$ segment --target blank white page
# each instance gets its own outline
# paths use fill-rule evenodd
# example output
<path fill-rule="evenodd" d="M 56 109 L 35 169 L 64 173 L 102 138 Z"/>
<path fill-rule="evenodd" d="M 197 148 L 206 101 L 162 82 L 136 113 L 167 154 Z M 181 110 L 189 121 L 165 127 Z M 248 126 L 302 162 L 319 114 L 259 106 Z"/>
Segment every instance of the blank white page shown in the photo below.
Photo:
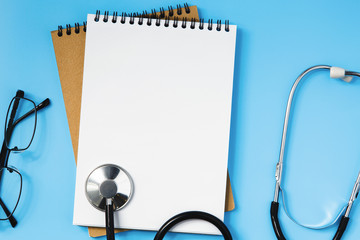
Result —
<path fill-rule="evenodd" d="M 87 176 L 98 166 L 109 163 L 118 165 L 127 170 L 133 179 L 135 187 L 133 197 L 127 206 L 115 213 L 115 227 L 129 229 L 158 230 L 164 222 L 174 215 L 186 211 L 205 211 L 223 220 L 224 215 L 232 94 L 236 32 L 236 26 L 230 24 L 228 33 L 224 29 L 226 25 L 221 25 L 221 31 L 217 31 L 214 23 L 212 31 L 208 30 L 208 24 L 204 23 L 204 29 L 200 31 L 198 22 L 192 30 L 189 23 L 182 29 L 180 20 L 176 29 L 171 21 L 168 27 L 164 26 L 165 21 L 161 20 L 160 26 L 156 26 L 153 18 L 151 27 L 147 25 L 147 18 L 141 26 L 136 18 L 134 24 L 130 24 L 127 16 L 125 25 L 119 21 L 112 23 L 110 15 L 108 22 L 94 21 L 95 15 L 88 15 L 85 54 L 80 130 L 73 223 L 76 225 L 105 227 L 105 213 L 94 208 L 88 201 L 85 194 L 85 184 Z M 212 234 L 217 234 L 215 227 L 198 219 L 176 226 L 173 231 Z"/>

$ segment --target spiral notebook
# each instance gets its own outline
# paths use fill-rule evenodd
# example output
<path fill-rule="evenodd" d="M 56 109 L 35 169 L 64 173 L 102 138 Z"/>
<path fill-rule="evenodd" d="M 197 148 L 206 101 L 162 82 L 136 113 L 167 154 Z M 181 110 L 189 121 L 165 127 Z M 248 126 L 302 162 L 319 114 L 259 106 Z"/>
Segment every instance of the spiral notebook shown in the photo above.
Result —
<path fill-rule="evenodd" d="M 81 27 L 79 23 L 75 23 L 73 28 L 70 24 L 67 24 L 65 28 L 59 25 L 58 30 L 51 32 L 60 78 L 64 100 L 69 126 L 75 158 L 75 162 L 77 159 L 78 139 L 80 120 L 80 111 L 82 87 L 83 68 L 86 30 L 86 23 L 85 21 Z M 149 14 L 146 10 L 141 13 L 135 13 L 135 15 L 139 15 L 148 16 L 154 18 L 158 17 L 163 18 L 168 17 L 171 19 L 177 18 L 182 19 L 182 18 L 199 20 L 198 10 L 196 6 L 190 6 L 186 3 L 182 7 L 179 3 L 176 7 L 168 6 L 167 10 L 161 7 L 159 11 L 152 9 Z M 229 179 L 228 179 L 225 211 L 230 211 L 235 208 L 233 196 Z M 92 237 L 98 237 L 106 234 L 105 229 L 101 228 L 89 227 L 89 235 Z M 120 15 L 129 15 L 131 14 L 121 13 Z"/>
<path fill-rule="evenodd" d="M 76 225 L 104 227 L 104 213 L 93 208 L 87 200 L 83 190 L 87 175 L 99 165 L 110 163 L 121 166 L 129 172 L 133 179 L 135 187 L 133 198 L 125 208 L 115 213 L 115 227 L 129 229 L 156 230 L 169 218 L 183 211 L 197 210 L 208 212 L 223 220 L 226 188 L 231 106 L 236 32 L 236 26 L 210 20 L 206 22 L 152 19 L 128 17 L 123 21 L 112 22 L 109 15 L 89 14 L 86 39 L 77 172 L 73 223 Z M 215 228 L 200 221 L 193 220 L 175 227 L 173 231 L 212 234 L 219 234 Z"/>

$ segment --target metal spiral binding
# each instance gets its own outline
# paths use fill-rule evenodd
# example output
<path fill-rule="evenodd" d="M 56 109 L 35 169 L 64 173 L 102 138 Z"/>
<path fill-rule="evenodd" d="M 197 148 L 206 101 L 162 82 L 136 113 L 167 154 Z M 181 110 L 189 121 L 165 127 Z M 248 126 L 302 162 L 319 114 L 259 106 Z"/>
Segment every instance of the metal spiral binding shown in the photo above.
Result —
<path fill-rule="evenodd" d="M 100 10 L 96 10 L 96 14 L 94 19 L 96 23 L 97 21 L 98 23 L 100 16 Z"/>
<path fill-rule="evenodd" d="M 190 28 L 193 29 L 195 28 L 195 22 L 196 22 L 194 17 L 193 19 L 192 17 L 191 22 Z"/>
<path fill-rule="evenodd" d="M 182 14 L 182 9 L 180 4 L 178 4 L 177 7 L 177 14 L 180 15 Z"/>
<path fill-rule="evenodd" d="M 230 31 L 229 26 L 229 20 L 225 20 L 225 31 L 228 32 Z"/>
<path fill-rule="evenodd" d="M 165 16 L 165 11 L 163 7 L 161 7 L 160 10 L 160 17 L 158 18 L 164 18 Z"/>
<path fill-rule="evenodd" d="M 145 9 L 141 14 L 137 13 L 133 13 L 134 18 L 135 17 L 139 17 L 156 19 L 157 17 L 157 13 L 156 9 L 151 9 L 151 13 L 148 13 Z M 177 15 L 181 15 L 183 14 L 182 7 L 179 3 L 178 5 L 177 3 L 176 10 Z M 165 18 L 165 9 L 161 6 L 160 11 L 159 18 Z M 174 10 L 172 6 L 168 6 L 169 15 L 170 17 L 174 16 Z M 186 2 L 184 5 L 185 13 L 189 14 L 191 11 L 189 6 Z M 96 13 L 94 20 L 97 22 L 100 20 L 100 10 L 97 10 Z M 109 16 L 109 11 L 105 11 L 103 21 L 107 23 Z M 117 19 L 117 12 L 113 12 L 113 22 L 115 23 Z M 125 17 L 130 15 L 124 13 Z"/>
<path fill-rule="evenodd" d="M 188 4 L 186 2 L 184 5 L 185 11 L 188 15 L 190 13 L 190 9 Z"/>
<path fill-rule="evenodd" d="M 104 15 L 103 22 L 108 22 L 109 12 L 110 11 L 105 11 Z"/>
<path fill-rule="evenodd" d="M 204 19 L 200 19 L 199 22 L 199 29 L 202 30 L 203 30 L 204 26 Z"/>
<path fill-rule="evenodd" d="M 217 31 L 221 31 L 221 20 L 217 20 L 217 25 L 216 29 Z"/>
<path fill-rule="evenodd" d="M 71 28 L 70 24 L 66 24 L 66 33 L 67 35 L 71 35 Z"/>
<path fill-rule="evenodd" d="M 156 26 L 160 26 L 160 17 L 156 17 Z"/>
<path fill-rule="evenodd" d="M 143 11 L 141 14 L 137 13 L 133 13 L 129 15 L 123 12 L 121 15 L 121 23 L 125 23 L 128 16 L 129 18 L 129 23 L 134 25 L 136 16 L 138 19 L 138 24 L 141 25 L 144 23 L 144 18 L 146 18 L 146 24 L 151 27 L 152 23 L 152 19 L 156 19 L 155 26 L 161 26 L 160 16 L 157 16 L 155 10 L 152 10 L 152 13 L 149 15 L 147 11 Z M 185 29 L 187 26 L 188 19 L 184 16 L 181 21 L 181 27 Z M 213 29 L 213 19 L 208 19 L 207 30 L 212 31 Z M 175 16 L 173 20 L 173 28 L 177 28 L 179 24 L 179 17 Z M 196 19 L 192 18 L 190 21 L 190 28 L 195 30 L 196 23 Z M 204 19 L 199 19 L 199 29 L 203 31 L 205 23 Z M 217 20 L 216 25 L 216 30 L 220 32 L 222 27 L 221 20 Z M 170 23 L 170 16 L 165 17 L 164 26 L 168 27 Z M 228 32 L 230 31 L 229 20 L 225 20 L 225 31 Z M 103 21 L 106 22 L 108 21 L 109 11 L 105 11 Z M 98 22 L 100 18 L 100 11 L 96 11 L 96 15 L 94 20 Z M 114 12 L 112 22 L 115 23 L 117 22 L 117 12 Z M 71 34 L 70 25 L 67 25 L 67 35 Z M 59 37 L 62 33 L 62 29 L 59 28 Z"/>
<path fill-rule="evenodd" d="M 80 28 L 79 23 L 75 23 L 75 32 L 77 35 L 80 31 Z"/>
<path fill-rule="evenodd" d="M 121 23 L 124 24 L 126 19 L 127 14 L 123 12 L 121 15 Z"/>
<path fill-rule="evenodd" d="M 143 24 L 143 18 L 145 18 L 141 15 L 140 15 L 138 20 L 138 24 L 141 25 Z"/>
<path fill-rule="evenodd" d="M 165 16 L 165 21 L 164 25 L 165 27 L 169 27 L 169 24 L 170 18 L 168 15 L 166 18 Z"/>
<path fill-rule="evenodd" d="M 161 26 L 161 19 L 164 19 L 164 26 L 169 28 L 170 22 L 170 17 L 174 17 L 173 23 L 173 27 L 177 28 L 179 24 L 179 17 L 175 16 L 175 10 L 177 15 L 183 15 L 183 10 L 180 4 L 175 5 L 178 8 L 174 10 L 172 6 L 168 6 L 168 16 L 165 16 L 165 10 L 162 6 L 160 9 L 159 14 L 157 14 L 156 9 L 152 9 L 150 14 L 146 10 L 141 13 L 134 13 L 128 14 L 122 11 L 121 15 L 114 11 L 112 17 L 111 22 L 116 24 L 119 16 L 119 21 L 123 24 L 125 23 L 127 18 L 129 18 L 129 24 L 135 24 L 135 18 L 139 18 L 137 24 L 142 25 L 144 21 L 144 18 L 147 18 L 146 23 L 148 26 L 152 26 L 152 19 L 154 19 L 156 26 Z M 181 28 L 187 28 L 187 21 L 189 20 L 189 25 L 190 29 L 195 29 L 197 20 L 194 18 L 188 19 L 184 16 L 181 21 Z M 101 14 L 100 10 L 96 10 L 94 21 L 99 23 Z M 109 11 L 105 11 L 102 20 L 104 22 L 109 22 Z M 227 33 L 230 31 L 229 20 L 225 20 L 225 24 L 224 29 Z M 208 29 L 210 32 L 213 28 L 213 19 L 208 19 Z M 221 31 L 222 29 L 221 20 L 217 20 L 216 25 L 216 30 Z M 66 35 L 71 35 L 71 25 L 66 23 Z M 184 7 L 185 13 L 188 14 L 191 12 L 189 5 L 185 2 Z M 60 24 L 58 27 L 58 36 L 61 37 L 63 36 L 63 28 Z M 75 34 L 80 34 L 80 27 L 79 23 L 75 23 Z M 199 19 L 199 29 L 202 30 L 204 29 L 204 19 Z M 86 22 L 83 22 L 83 31 L 86 32 L 87 25 Z"/>
<path fill-rule="evenodd" d="M 168 9 L 169 12 L 169 16 L 171 17 L 175 14 L 174 13 L 172 6 L 168 6 L 169 11 Z"/>
<path fill-rule="evenodd" d="M 134 24 L 134 19 L 135 17 L 131 12 L 130 17 L 129 23 L 131 24 Z"/>
<path fill-rule="evenodd" d="M 178 24 L 178 17 L 175 17 L 173 21 L 173 27 L 176 28 L 177 28 Z"/>
<path fill-rule="evenodd" d="M 75 34 L 79 34 L 81 30 L 80 25 L 77 21 L 74 25 L 75 29 L 75 31 L 74 29 Z M 63 35 L 63 28 L 60 24 L 58 27 L 58 31 L 57 35 L 60 37 L 64 36 Z M 66 35 L 70 35 L 72 34 L 71 30 L 71 26 L 70 24 L 66 24 Z M 83 32 L 86 32 L 86 28 L 87 22 L 83 22 Z"/>
<path fill-rule="evenodd" d="M 186 28 L 187 19 L 185 16 L 182 21 L 182 28 L 186 29 L 184 28 Z"/>
<path fill-rule="evenodd" d="M 58 28 L 58 34 L 56 34 L 60 37 L 63 35 L 62 30 L 63 29 L 61 25 L 59 25 Z"/>
<path fill-rule="evenodd" d="M 214 20 L 210 19 L 208 21 L 208 30 L 211 31 L 212 29 L 213 21 Z"/>
<path fill-rule="evenodd" d="M 117 11 L 114 11 L 112 21 L 112 23 L 116 23 L 117 22 L 117 18 L 118 14 Z"/>
<path fill-rule="evenodd" d="M 151 11 L 152 13 L 151 14 L 151 18 L 156 18 L 156 9 L 152 9 Z"/>

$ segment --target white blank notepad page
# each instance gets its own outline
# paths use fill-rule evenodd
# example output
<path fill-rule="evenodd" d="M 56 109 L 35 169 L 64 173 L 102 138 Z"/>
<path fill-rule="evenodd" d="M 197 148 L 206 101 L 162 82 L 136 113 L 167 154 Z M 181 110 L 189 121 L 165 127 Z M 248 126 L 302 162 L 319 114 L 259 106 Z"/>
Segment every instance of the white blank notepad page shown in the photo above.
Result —
<path fill-rule="evenodd" d="M 182 20 L 175 29 L 172 20 L 167 28 L 163 19 L 158 27 L 153 18 L 151 27 L 147 25 L 147 18 L 141 26 L 136 18 L 133 25 L 129 24 L 129 17 L 124 25 L 119 20 L 115 23 L 102 21 L 103 15 L 98 22 L 94 22 L 95 15 L 88 15 L 86 41 L 80 131 L 73 224 L 77 225 L 90 226 L 105 226 L 105 214 L 92 207 L 85 195 L 85 184 L 87 176 L 98 166 L 109 163 L 118 165 L 127 170 L 133 179 L 135 188 L 132 200 L 122 209 L 115 213 L 115 227 L 129 229 L 158 230 L 165 221 L 176 214 L 186 211 L 204 211 L 212 214 L 223 220 L 224 215 L 231 109 L 236 31 L 236 26 L 230 25 L 230 32 L 224 31 L 225 25 L 221 25 L 221 31 L 217 31 L 215 23 L 211 32 L 205 22 L 203 30 L 199 30 L 199 22 L 192 30 L 188 22 L 186 28 L 181 27 Z M 172 230 L 180 232 L 218 234 L 216 228 L 199 220 L 181 224 Z"/>

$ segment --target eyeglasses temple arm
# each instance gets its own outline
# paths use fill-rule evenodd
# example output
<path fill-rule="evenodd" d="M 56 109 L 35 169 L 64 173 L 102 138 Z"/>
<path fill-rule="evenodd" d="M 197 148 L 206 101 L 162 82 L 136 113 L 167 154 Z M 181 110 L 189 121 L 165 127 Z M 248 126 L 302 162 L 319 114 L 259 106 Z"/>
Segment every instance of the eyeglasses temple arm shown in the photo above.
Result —
<path fill-rule="evenodd" d="M 49 98 L 46 98 L 44 101 L 39 104 L 34 108 L 29 111 L 22 116 L 17 119 L 13 124 L 13 128 L 14 127 L 20 122 L 35 112 L 35 108 L 37 112 L 38 111 L 44 108 L 50 104 L 50 102 Z"/>
<path fill-rule="evenodd" d="M 20 90 L 18 90 L 15 97 L 17 97 L 14 101 L 14 105 L 10 114 L 9 122 L 7 127 L 9 127 L 12 122 L 13 121 L 16 114 L 17 109 L 19 104 L 19 98 L 23 97 L 24 95 L 24 91 Z M 0 167 L 6 166 L 5 165 L 6 157 L 8 153 L 7 150 L 5 142 L 6 142 L 6 132 L 4 138 L 0 154 Z M 1 179 L 1 174 L 0 176 L 0 181 Z"/>
<path fill-rule="evenodd" d="M 7 153 L 8 150 L 7 150 L 5 142 L 5 139 L 4 139 L 0 154 L 0 167 L 4 167 Z M 1 173 L 0 175 L 0 181 L 1 179 Z"/>
<path fill-rule="evenodd" d="M 0 197 L 0 204 L 6 215 L 7 216 L 9 216 L 11 214 L 7 207 L 6 206 L 1 199 Z M 13 215 L 12 214 L 9 218 L 9 220 L 11 224 L 12 227 L 14 228 L 17 224 L 17 222 Z"/>
<path fill-rule="evenodd" d="M 12 124 L 13 126 L 13 123 L 18 107 L 20 100 L 20 98 L 24 97 L 24 91 L 20 90 L 19 89 L 16 93 L 16 94 L 13 107 L 11 111 L 9 120 L 7 128 L 10 129 Z M 7 137 L 6 134 L 5 137 Z M 5 139 L 4 140 L 5 142 Z"/>
<path fill-rule="evenodd" d="M 18 90 L 15 97 L 17 98 L 14 100 L 14 104 L 10 115 L 9 121 L 9 125 L 12 124 L 13 119 L 14 120 L 16 113 L 19 103 L 21 97 L 24 97 L 24 92 L 22 90 Z"/>

